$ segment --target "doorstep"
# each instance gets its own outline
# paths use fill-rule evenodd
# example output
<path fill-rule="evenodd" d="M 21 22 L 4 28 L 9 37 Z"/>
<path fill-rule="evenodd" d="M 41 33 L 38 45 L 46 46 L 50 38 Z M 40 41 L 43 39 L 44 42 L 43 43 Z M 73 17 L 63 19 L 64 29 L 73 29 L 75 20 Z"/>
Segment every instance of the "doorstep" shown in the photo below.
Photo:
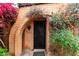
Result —
<path fill-rule="evenodd" d="M 34 54 L 36 52 L 36 53 L 41 53 L 41 52 L 45 54 L 46 57 L 46 52 L 45 52 L 45 49 L 34 49 L 34 50 L 26 49 L 23 51 L 23 53 L 21 54 L 21 56 L 33 56 L 34 55 L 35 56 Z M 36 55 L 36 56 L 40 56 L 40 55 Z M 42 55 L 41 55 L 42 56 Z"/>
<path fill-rule="evenodd" d="M 45 49 L 34 49 L 33 54 L 33 56 L 46 56 Z"/>

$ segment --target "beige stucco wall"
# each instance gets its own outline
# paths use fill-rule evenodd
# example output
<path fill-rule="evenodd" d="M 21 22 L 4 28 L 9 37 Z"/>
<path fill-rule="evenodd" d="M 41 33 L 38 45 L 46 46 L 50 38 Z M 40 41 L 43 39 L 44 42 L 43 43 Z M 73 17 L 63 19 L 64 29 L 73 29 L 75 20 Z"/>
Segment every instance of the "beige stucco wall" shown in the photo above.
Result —
<path fill-rule="evenodd" d="M 60 9 L 61 12 L 65 12 L 64 11 L 68 5 L 69 4 L 46 4 L 42 5 L 36 5 L 38 6 L 34 5 L 36 6 L 24 7 L 19 10 L 19 14 L 18 17 L 22 19 L 22 18 L 26 18 L 27 14 L 29 14 L 30 11 L 35 8 L 36 9 L 42 10 L 44 14 L 47 14 L 52 15 L 52 12 L 55 13 L 59 12 Z M 17 18 L 17 20 L 18 20 L 18 19 Z"/>
<path fill-rule="evenodd" d="M 32 43 L 33 39 L 33 22 L 31 22 L 27 25 L 26 26 L 24 33 L 24 34 L 23 38 L 24 36 L 23 42 L 24 40 L 23 45 L 24 47 L 22 48 L 27 49 L 25 48 L 29 49 L 33 49 L 33 41 Z M 28 28 L 26 27 L 31 26 L 30 30 L 28 30 Z"/>
<path fill-rule="evenodd" d="M 19 9 L 19 13 L 17 19 L 10 32 L 9 39 L 9 52 L 14 55 L 21 55 L 22 51 L 22 39 L 23 41 L 22 35 L 25 28 L 28 23 L 28 21 L 31 21 L 31 19 L 28 19 L 30 18 L 26 16 L 30 13 L 31 10 L 35 8 L 38 9 L 42 10 L 44 15 L 45 14 L 48 15 L 46 14 L 51 15 L 52 15 L 52 12 L 55 13 L 59 12 L 60 9 L 61 12 L 65 12 L 64 11 L 68 5 L 69 4 L 45 4 L 43 5 L 39 5 L 35 6 L 25 7 Z M 32 44 L 33 34 L 32 36 L 33 32 L 33 31 L 32 29 L 30 33 L 29 31 L 29 35 L 28 32 L 27 32 L 26 31 L 26 29 L 25 32 L 26 33 L 27 33 L 28 34 L 25 34 L 25 38 L 23 39 L 25 40 L 24 45 L 25 45 L 24 48 L 28 48 L 26 47 L 31 48 L 33 48 L 33 45 L 32 47 L 33 43 Z M 48 40 L 50 38 L 48 36 L 50 35 L 47 35 Z M 32 37 L 29 38 L 29 36 L 30 34 Z M 32 25 L 34 24 L 30 25 L 33 27 Z M 48 18 L 49 20 L 49 17 Z M 47 24 L 47 26 L 48 26 L 48 25 Z M 48 28 L 48 30 L 49 30 L 49 29 Z M 27 39 L 26 40 L 26 38 L 27 38 Z M 47 45 L 48 47 L 48 44 Z"/>

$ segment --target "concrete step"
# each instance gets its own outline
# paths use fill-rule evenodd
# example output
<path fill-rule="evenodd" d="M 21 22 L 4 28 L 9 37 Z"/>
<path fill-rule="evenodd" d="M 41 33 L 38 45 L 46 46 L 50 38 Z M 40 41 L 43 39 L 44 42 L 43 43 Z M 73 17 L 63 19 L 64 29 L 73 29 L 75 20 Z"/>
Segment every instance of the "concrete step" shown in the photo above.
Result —
<path fill-rule="evenodd" d="M 23 50 L 23 53 L 20 55 L 23 56 L 46 56 L 45 49 L 34 49 L 33 51 L 28 49 Z"/>
<path fill-rule="evenodd" d="M 34 49 L 33 54 L 33 56 L 45 56 L 45 49 Z"/>

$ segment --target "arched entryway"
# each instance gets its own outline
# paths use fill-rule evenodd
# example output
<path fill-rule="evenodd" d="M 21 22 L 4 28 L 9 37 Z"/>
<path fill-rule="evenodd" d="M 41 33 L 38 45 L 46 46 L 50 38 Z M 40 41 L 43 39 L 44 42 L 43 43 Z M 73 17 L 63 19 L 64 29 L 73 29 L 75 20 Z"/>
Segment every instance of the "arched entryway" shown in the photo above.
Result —
<path fill-rule="evenodd" d="M 48 41 L 48 36 L 49 34 L 48 33 L 49 33 L 49 30 L 48 29 L 49 29 L 48 27 L 49 27 L 49 21 L 48 21 L 48 17 L 46 17 L 44 18 L 41 16 L 41 17 L 33 17 L 33 18 L 30 17 L 30 18 L 26 18 L 25 21 L 20 20 L 19 22 L 21 21 L 22 24 L 18 24 L 18 26 L 17 26 L 16 31 L 14 33 L 16 34 L 14 35 L 15 37 L 13 39 L 16 39 L 14 41 L 12 41 L 10 43 L 12 42 L 12 43 L 15 43 L 15 44 L 8 45 L 11 47 L 13 46 L 13 49 L 12 50 L 10 49 L 11 53 L 14 55 L 15 54 L 15 55 L 21 55 L 24 49 L 29 49 L 33 51 L 33 50 L 38 48 L 38 49 L 45 49 L 46 52 L 48 50 L 48 45 L 49 43 L 48 43 L 49 41 Z M 44 41 L 42 41 L 42 40 L 40 41 L 40 45 L 35 43 L 38 43 L 38 42 L 35 42 L 35 38 L 34 37 L 35 37 L 35 35 L 42 34 L 42 32 L 41 33 L 39 32 L 39 33 L 35 34 L 35 32 L 37 29 L 34 29 L 35 28 L 35 25 L 36 27 L 39 26 L 40 27 L 41 26 L 42 28 L 41 29 L 43 30 L 43 34 L 45 36 L 41 37 L 41 36 L 39 36 L 36 39 L 39 39 L 39 40 L 36 40 L 39 41 L 40 39 L 43 39 Z M 23 36 L 23 33 L 25 29 L 25 36 Z M 37 45 L 37 47 L 35 47 L 35 44 Z M 12 37 L 9 37 L 9 38 L 12 38 Z M 29 21 L 30 19 L 31 21 Z M 44 28 L 42 26 L 44 26 Z M 39 37 L 41 38 L 39 39 Z M 36 26 L 36 25 L 38 25 Z M 19 26 L 21 26 L 19 27 Z M 23 37 L 25 37 L 23 38 Z M 23 42 L 23 41 L 25 41 Z M 41 45 L 41 44 L 43 44 Z M 17 22 L 18 23 L 18 22 Z M 12 35 L 13 35 L 13 34 Z M 24 46 L 24 47 L 23 47 Z M 14 50 L 13 50 L 14 49 Z"/>
<path fill-rule="evenodd" d="M 48 22 L 48 18 L 47 17 L 39 16 L 35 17 L 35 16 L 32 18 L 29 19 L 33 21 L 29 22 L 28 23 L 25 28 L 24 33 L 25 33 L 24 38 L 22 43 L 23 43 L 22 47 L 23 45 L 23 49 L 21 50 L 27 49 L 31 50 L 33 53 L 33 50 L 38 49 L 42 49 L 46 51 L 47 51 L 49 42 L 48 39 L 49 32 L 48 27 L 49 23 Z"/>
<path fill-rule="evenodd" d="M 22 43 L 23 37 L 22 39 L 24 29 L 25 29 L 27 24 L 28 24 L 31 20 L 32 24 L 34 24 L 33 21 L 36 17 L 37 19 L 37 21 L 40 17 L 42 19 L 42 17 L 45 17 L 46 19 L 46 45 L 45 49 L 46 47 L 46 52 L 48 52 L 49 48 L 49 23 L 50 19 L 49 21 L 50 17 L 48 17 L 52 15 L 52 12 L 58 12 L 58 11 L 60 8 L 62 12 L 66 7 L 68 5 L 64 4 L 66 5 L 60 4 L 56 5 L 58 4 L 45 4 L 47 5 L 42 5 L 29 7 L 25 7 L 20 9 L 19 12 L 17 19 L 15 23 L 11 29 L 9 37 L 9 52 L 14 55 L 21 55 L 22 54 L 23 46 L 22 48 Z M 34 34 L 33 30 L 32 30 L 28 32 L 32 35 L 28 40 L 26 39 L 27 44 L 25 45 L 29 46 L 26 48 L 30 48 L 28 49 L 32 50 L 34 49 L 34 38 L 33 40 L 34 37 L 33 32 Z M 39 16 L 37 17 L 30 15 L 32 16 L 27 16 L 33 8 L 43 11 L 43 16 L 39 17 L 41 16 Z M 31 27 L 27 26 L 28 29 Z M 33 28 L 34 28 L 33 25 L 31 25 L 32 27 Z M 26 37 L 25 38 L 28 36 L 29 37 L 26 33 Z"/>

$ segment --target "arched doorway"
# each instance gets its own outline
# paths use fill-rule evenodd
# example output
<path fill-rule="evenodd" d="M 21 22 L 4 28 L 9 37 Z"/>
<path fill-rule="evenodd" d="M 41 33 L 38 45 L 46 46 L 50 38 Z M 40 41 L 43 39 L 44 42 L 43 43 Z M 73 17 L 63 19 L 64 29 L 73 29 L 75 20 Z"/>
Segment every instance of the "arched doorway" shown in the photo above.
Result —
<path fill-rule="evenodd" d="M 28 23 L 28 21 L 31 21 L 34 20 L 34 17 L 32 19 L 29 19 L 30 17 L 27 16 L 30 13 L 30 10 L 32 10 L 32 8 L 34 8 L 37 9 L 38 8 L 39 10 L 42 10 L 44 14 L 43 14 L 46 17 L 46 52 L 48 52 L 49 49 L 49 15 L 51 15 L 53 11 L 55 13 L 55 12 L 58 12 L 58 10 L 61 10 L 63 12 L 65 8 L 67 7 L 67 4 L 45 4 L 45 5 L 31 6 L 31 7 L 24 7 L 24 8 L 20 8 L 19 13 L 16 21 L 12 28 L 11 28 L 10 35 L 9 35 L 9 52 L 14 55 L 21 55 L 22 52 L 22 34 L 25 28 L 25 26 Z M 27 42 L 27 44 L 30 44 L 28 45 L 31 50 L 33 50 L 33 47 L 34 47 L 34 41 L 33 38 L 34 36 L 32 35 L 32 36 L 29 37 L 32 38 L 31 40 L 29 38 Z M 33 35 L 33 30 L 31 30 Z M 33 25 L 32 28 L 34 28 Z M 28 41 L 30 41 L 28 42 Z M 38 19 L 38 18 L 37 18 Z M 32 23 L 33 24 L 33 23 Z M 29 27 L 28 27 L 29 28 Z M 30 43 L 29 43 L 30 42 Z"/>
<path fill-rule="evenodd" d="M 33 50 L 38 48 L 38 49 L 45 49 L 45 51 L 48 51 L 48 46 L 49 46 L 49 20 L 48 19 L 49 17 L 45 17 L 44 19 L 42 16 L 39 17 L 39 16 L 38 17 L 25 18 L 24 22 L 23 20 L 20 20 L 21 21 L 21 24 L 18 24 L 18 27 L 16 28 L 16 31 L 14 36 L 16 37 L 12 39 L 16 39 L 14 41 L 12 41 L 9 43 L 14 42 L 14 44 L 13 44 L 13 49 L 11 50 L 13 54 L 15 54 L 15 55 L 21 55 L 24 49 L 30 49 L 32 52 Z M 37 38 L 34 38 L 36 34 L 37 35 Z M 25 33 L 24 35 L 26 36 L 23 36 L 23 31 Z M 36 41 L 35 43 L 35 41 L 36 39 L 39 39 L 39 40 Z M 44 30 L 42 32 L 40 32 L 41 30 Z M 35 47 L 35 44 L 38 45 Z M 39 45 L 37 41 L 39 41 Z M 41 35 L 38 35 L 38 34 L 41 34 Z M 12 45 L 9 46 L 12 47 Z M 31 20 L 30 22 L 29 20 Z M 36 29 L 34 29 L 36 27 Z M 40 28 L 41 26 L 42 28 Z M 37 33 L 35 34 L 35 32 Z M 40 28 L 40 31 L 39 28 Z M 26 30 L 24 31 L 24 30 Z M 43 35 L 41 36 L 41 35 Z M 42 36 L 44 36 L 42 37 Z M 25 41 L 23 42 L 23 41 Z M 41 44 L 43 44 L 41 45 Z M 17 22 L 18 23 L 18 22 Z M 20 27 L 19 26 L 20 26 Z M 38 33 L 39 32 L 39 33 Z M 11 38 L 11 37 L 10 37 Z M 40 38 L 40 39 L 39 38 Z M 42 39 L 42 40 L 41 40 Z M 41 41 L 40 40 L 41 40 Z M 24 47 L 23 47 L 24 46 Z M 14 50 L 13 49 L 14 49 Z"/>
<path fill-rule="evenodd" d="M 49 40 L 48 42 L 49 38 L 48 40 L 49 35 L 48 37 L 49 33 L 49 29 L 48 31 L 49 23 L 49 22 L 48 18 L 40 16 L 39 18 L 39 16 L 37 17 L 33 16 L 35 17 L 29 19 L 33 21 L 29 22 L 28 23 L 26 27 L 25 28 L 25 32 L 24 30 L 25 36 L 23 40 L 24 42 L 21 43 L 24 45 L 21 45 L 25 47 L 21 49 L 23 50 L 24 49 L 28 49 L 33 52 L 33 50 L 38 49 L 42 49 L 46 51 L 48 50 Z M 31 53 L 31 55 L 32 55 L 32 54 Z"/>

